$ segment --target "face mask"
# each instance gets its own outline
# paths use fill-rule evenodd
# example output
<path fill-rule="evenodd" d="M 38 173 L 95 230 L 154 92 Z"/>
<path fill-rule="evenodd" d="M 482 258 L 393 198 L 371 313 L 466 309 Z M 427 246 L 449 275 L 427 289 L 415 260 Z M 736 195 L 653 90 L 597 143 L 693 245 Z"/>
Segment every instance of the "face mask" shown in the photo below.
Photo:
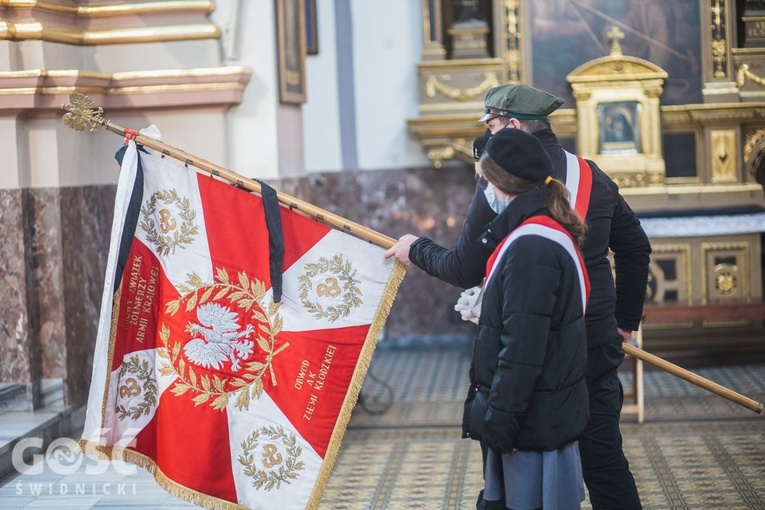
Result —
<path fill-rule="evenodd" d="M 495 213 L 499 214 L 507 207 L 508 203 L 507 201 L 499 201 L 496 197 L 494 191 L 494 184 L 489 183 L 484 191 L 487 201 L 490 207 Z"/>

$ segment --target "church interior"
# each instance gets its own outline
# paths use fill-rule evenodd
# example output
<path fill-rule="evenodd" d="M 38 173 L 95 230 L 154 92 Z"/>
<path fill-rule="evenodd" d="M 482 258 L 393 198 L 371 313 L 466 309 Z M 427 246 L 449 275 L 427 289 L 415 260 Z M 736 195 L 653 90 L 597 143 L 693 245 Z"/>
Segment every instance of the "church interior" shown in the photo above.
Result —
<path fill-rule="evenodd" d="M 666 363 L 628 355 L 618 372 L 625 394 L 621 425 L 625 451 L 645 509 L 765 509 L 765 423 L 759 411 L 730 397 L 731 391 L 755 404 L 765 401 L 765 6 L 764 0 L 343 0 L 137 0 L 8 0 L 0 2 L 0 238 L 0 502 L 2 508 L 68 507 L 72 508 L 194 508 L 163 490 L 145 470 L 126 476 L 109 468 L 95 478 L 80 469 L 69 475 L 18 473 L 12 458 L 21 440 L 40 436 L 42 449 L 58 438 L 77 438 L 84 424 L 120 168 L 113 156 L 124 140 L 99 126 L 66 126 L 61 120 L 74 92 L 86 95 L 105 118 L 136 131 L 154 125 L 168 144 L 367 227 L 391 240 L 409 232 L 453 247 L 475 188 L 472 142 L 487 129 L 480 119 L 487 90 L 503 84 L 527 83 L 565 100 L 549 120 L 564 149 L 597 163 L 616 184 L 648 235 L 652 249 L 643 319 L 630 344 Z M 318 509 L 472 509 L 481 486 L 481 448 L 460 436 L 474 327 L 453 310 L 462 290 L 410 266 L 392 306 Z M 66 482 L 124 483 L 128 493 L 60 494 Z M 232 218 L 245 236 L 247 219 Z M 729 392 L 705 388 L 699 377 Z M 42 480 L 45 489 L 36 493 L 29 488 Z"/>

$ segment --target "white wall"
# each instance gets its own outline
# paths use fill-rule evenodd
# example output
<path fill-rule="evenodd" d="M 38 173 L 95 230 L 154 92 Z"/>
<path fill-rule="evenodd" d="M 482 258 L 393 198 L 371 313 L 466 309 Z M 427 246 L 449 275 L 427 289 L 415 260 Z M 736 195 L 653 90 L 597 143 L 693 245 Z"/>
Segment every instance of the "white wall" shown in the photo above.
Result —
<path fill-rule="evenodd" d="M 428 164 L 424 151 L 414 138 L 408 134 L 407 119 L 418 116 L 417 85 L 417 68 L 422 46 L 421 2 L 412 0 L 387 0 L 380 2 L 365 0 L 350 0 L 353 38 L 353 97 L 339 97 L 338 82 L 336 4 L 335 0 L 317 0 L 319 54 L 307 56 L 306 67 L 307 102 L 302 105 L 302 133 L 295 133 L 295 140 L 302 135 L 304 164 L 307 173 L 343 171 L 340 109 L 341 101 L 354 101 L 358 165 L 363 170 L 390 169 Z M 253 70 L 252 78 L 246 89 L 242 104 L 230 112 L 230 136 L 231 169 L 249 177 L 271 178 L 287 176 L 281 167 L 295 168 L 294 160 L 300 151 L 280 154 L 278 133 L 301 128 L 293 119 L 288 126 L 284 124 L 292 114 L 279 107 L 274 1 L 242 1 L 238 43 L 227 30 L 236 0 L 220 0 L 211 18 L 223 31 L 223 52 L 237 54 L 228 64 L 248 66 Z"/>
<path fill-rule="evenodd" d="M 229 34 L 223 34 L 224 51 L 232 43 L 237 50 L 235 59 L 228 60 L 226 64 L 246 66 L 254 71 L 244 93 L 242 103 L 230 111 L 229 118 L 228 152 L 230 156 L 228 168 L 247 177 L 266 179 L 279 177 L 279 167 L 277 118 L 279 101 L 276 56 L 275 1 L 251 1 L 243 0 L 241 4 L 240 25 L 236 40 Z M 216 3 L 216 8 L 211 19 L 223 30 L 228 26 L 236 0 L 221 0 Z"/>
<path fill-rule="evenodd" d="M 317 32 L 319 53 L 315 55 L 308 55 L 306 60 L 307 90 L 307 101 L 303 107 L 304 122 L 305 162 L 306 172 L 336 171 L 342 169 L 342 158 L 340 140 L 340 128 L 337 65 L 337 48 L 335 18 L 335 2 L 328 0 L 317 0 Z"/>
<path fill-rule="evenodd" d="M 387 169 L 428 164 L 424 150 L 408 133 L 407 119 L 418 117 L 417 76 L 417 65 L 421 57 L 423 28 L 421 2 L 410 0 L 389 0 L 378 2 L 371 2 L 367 0 L 352 0 L 354 39 L 354 55 L 357 133 L 359 165 L 363 170 Z"/>

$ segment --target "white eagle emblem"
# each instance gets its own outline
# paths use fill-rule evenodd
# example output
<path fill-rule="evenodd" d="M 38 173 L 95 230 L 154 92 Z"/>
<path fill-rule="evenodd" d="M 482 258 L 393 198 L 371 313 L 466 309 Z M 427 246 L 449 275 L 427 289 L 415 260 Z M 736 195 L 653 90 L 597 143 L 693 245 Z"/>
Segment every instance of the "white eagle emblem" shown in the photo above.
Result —
<path fill-rule="evenodd" d="M 218 369 L 227 359 L 231 361 L 231 370 L 240 370 L 239 358 L 244 359 L 253 352 L 253 342 L 246 339 L 254 330 L 252 325 L 248 324 L 244 331 L 239 332 L 240 326 L 236 320 L 237 315 L 227 307 L 214 303 L 201 304 L 197 309 L 197 318 L 201 324 L 192 324 L 189 329 L 192 335 L 201 334 L 203 338 L 195 338 L 188 342 L 184 347 L 185 354 L 192 363 L 205 368 L 211 367 Z"/>

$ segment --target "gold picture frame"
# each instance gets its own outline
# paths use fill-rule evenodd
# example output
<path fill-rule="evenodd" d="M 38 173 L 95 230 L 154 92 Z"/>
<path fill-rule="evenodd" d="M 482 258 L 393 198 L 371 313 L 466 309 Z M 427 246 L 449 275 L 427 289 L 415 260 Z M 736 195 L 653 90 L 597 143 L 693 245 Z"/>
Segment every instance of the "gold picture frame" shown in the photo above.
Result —
<path fill-rule="evenodd" d="M 318 28 L 316 0 L 305 0 L 306 37 L 306 51 L 308 55 L 317 55 L 319 51 L 318 44 Z"/>
<path fill-rule="evenodd" d="M 304 0 L 276 0 L 277 39 L 279 72 L 280 102 L 290 104 L 300 104 L 306 101 L 305 67 L 306 49 L 306 38 Z"/>
<path fill-rule="evenodd" d="M 597 112 L 600 129 L 599 154 L 628 155 L 638 154 L 641 150 L 640 129 L 639 123 L 642 105 L 637 101 L 624 100 L 600 103 L 597 107 Z"/>

